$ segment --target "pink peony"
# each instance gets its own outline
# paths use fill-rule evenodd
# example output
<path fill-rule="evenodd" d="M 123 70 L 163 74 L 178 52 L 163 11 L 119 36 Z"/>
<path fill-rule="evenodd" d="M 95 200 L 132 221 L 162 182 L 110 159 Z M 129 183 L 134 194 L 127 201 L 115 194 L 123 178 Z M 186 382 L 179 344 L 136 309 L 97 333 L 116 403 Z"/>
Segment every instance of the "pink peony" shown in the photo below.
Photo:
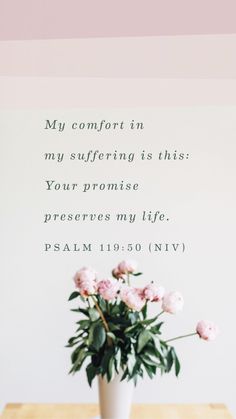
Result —
<path fill-rule="evenodd" d="M 198 322 L 196 328 L 196 332 L 198 333 L 199 337 L 207 341 L 211 341 L 215 339 L 219 332 L 218 326 L 212 322 L 210 321 L 202 320 Z"/>
<path fill-rule="evenodd" d="M 77 279 L 89 280 L 96 280 L 97 274 L 95 270 L 89 267 L 84 267 L 77 271 L 77 272 L 74 277 L 74 279 L 75 283 Z"/>
<path fill-rule="evenodd" d="M 117 297 L 118 292 L 120 288 L 120 286 L 119 282 L 118 282 L 113 279 L 105 279 L 98 282 L 98 292 L 104 299 L 108 301 L 112 300 Z"/>
<path fill-rule="evenodd" d="M 158 302 L 159 301 L 161 301 L 164 296 L 165 292 L 165 289 L 161 286 L 157 287 L 155 284 L 151 283 L 150 282 L 143 290 L 143 295 L 146 299 L 146 300 Z"/>
<path fill-rule="evenodd" d="M 117 268 L 119 272 L 123 274 L 132 273 L 137 270 L 137 262 L 132 260 L 126 260 L 119 263 Z"/>
<path fill-rule="evenodd" d="M 80 294 L 84 297 L 95 294 L 97 290 L 96 273 L 93 269 L 85 267 L 76 272 L 76 273 L 74 277 L 74 281 L 76 286 L 79 290 Z"/>
<path fill-rule="evenodd" d="M 162 302 L 162 310 L 171 314 L 175 314 L 183 309 L 183 306 L 184 302 L 183 297 L 179 292 L 175 291 L 176 292 L 172 291 L 174 292 L 170 292 L 164 295 Z"/>
<path fill-rule="evenodd" d="M 125 286 L 121 288 L 120 299 L 131 309 L 138 311 L 142 310 L 146 302 L 143 296 L 143 291 L 142 289 Z"/>
<path fill-rule="evenodd" d="M 123 273 L 119 271 L 118 266 L 116 269 L 115 267 L 112 271 L 113 278 L 114 277 L 117 279 L 124 279 L 124 275 Z"/>

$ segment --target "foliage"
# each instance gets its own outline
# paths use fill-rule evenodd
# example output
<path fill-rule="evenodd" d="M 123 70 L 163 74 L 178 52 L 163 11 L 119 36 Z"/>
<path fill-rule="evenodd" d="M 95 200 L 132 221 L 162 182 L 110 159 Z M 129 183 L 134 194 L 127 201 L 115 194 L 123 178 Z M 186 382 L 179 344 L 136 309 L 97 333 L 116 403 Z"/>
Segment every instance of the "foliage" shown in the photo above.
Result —
<path fill-rule="evenodd" d="M 122 379 L 133 380 L 136 385 L 138 377 L 142 378 L 146 373 L 151 379 L 159 372 L 160 374 L 169 373 L 173 367 L 177 377 L 180 371 L 180 364 L 174 348 L 161 338 L 163 322 L 160 322 L 158 315 L 150 319 L 147 316 L 147 302 L 140 312 L 131 310 L 125 303 L 118 299 L 112 302 L 104 300 L 100 295 L 92 296 L 85 298 L 81 296 L 79 292 L 75 291 L 71 295 L 69 299 L 78 301 L 78 307 L 72 310 L 80 315 L 80 319 L 77 322 L 77 329 L 74 336 L 69 339 L 67 347 L 74 349 L 71 355 L 72 366 L 70 373 L 74 374 L 79 371 L 84 364 L 86 364 L 86 371 L 89 384 L 91 386 L 93 379 L 98 375 L 106 376 L 108 381 L 112 380 L 115 374 L 123 371 Z M 102 311 L 104 319 L 100 316 Z"/>

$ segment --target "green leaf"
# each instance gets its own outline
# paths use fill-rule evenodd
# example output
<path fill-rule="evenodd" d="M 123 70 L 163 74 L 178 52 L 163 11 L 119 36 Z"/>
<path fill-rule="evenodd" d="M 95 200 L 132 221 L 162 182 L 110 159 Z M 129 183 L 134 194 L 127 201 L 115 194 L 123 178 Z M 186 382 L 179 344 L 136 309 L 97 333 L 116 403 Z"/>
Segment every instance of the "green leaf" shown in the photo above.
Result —
<path fill-rule="evenodd" d="M 144 321 L 146 319 L 147 315 L 147 303 L 146 303 L 141 311 L 143 315 Z"/>
<path fill-rule="evenodd" d="M 142 275 L 142 272 L 137 272 L 139 273 L 131 274 L 136 277 Z"/>
<path fill-rule="evenodd" d="M 91 346 L 92 346 L 94 338 L 93 340 L 93 337 L 94 329 L 96 325 L 96 323 L 92 323 L 89 329 L 88 341 L 88 345 Z"/>
<path fill-rule="evenodd" d="M 91 362 L 86 368 L 86 372 L 89 385 L 91 387 L 93 379 L 94 379 L 97 374 L 97 369 Z"/>
<path fill-rule="evenodd" d="M 92 307 L 94 308 L 89 308 L 88 312 L 89 314 L 89 316 L 92 322 L 93 322 L 99 319 L 100 317 L 100 316 L 96 308 Z"/>
<path fill-rule="evenodd" d="M 152 335 L 149 331 L 145 329 L 139 334 L 138 339 L 137 352 L 140 353 L 147 343 L 152 339 Z"/>
<path fill-rule="evenodd" d="M 89 353 L 87 351 L 85 347 L 79 349 L 78 355 L 71 370 L 70 369 L 70 373 L 72 372 L 74 373 L 80 370 L 81 367 L 86 357 Z"/>
<path fill-rule="evenodd" d="M 144 362 L 143 363 L 143 364 L 148 375 L 151 379 L 152 379 L 156 372 L 156 368 L 152 366 L 148 365 Z"/>
<path fill-rule="evenodd" d="M 129 355 L 128 353 L 127 362 L 127 366 L 129 374 L 132 375 L 134 367 L 135 367 L 136 362 L 136 358 L 134 354 L 135 353 L 130 353 Z"/>
<path fill-rule="evenodd" d="M 70 311 L 84 314 L 85 316 L 89 317 L 88 309 L 76 308 L 78 309 L 71 309 Z"/>
<path fill-rule="evenodd" d="M 72 337 L 68 340 L 68 344 L 71 344 L 79 338 L 77 337 Z"/>
<path fill-rule="evenodd" d="M 163 350 L 165 349 L 168 350 L 168 344 L 164 341 L 160 340 L 160 344 Z"/>
<path fill-rule="evenodd" d="M 130 332 L 135 330 L 136 329 L 140 328 L 141 325 L 138 323 L 135 324 L 126 328 L 124 332 L 126 333 L 130 333 Z"/>
<path fill-rule="evenodd" d="M 110 322 L 108 322 L 108 326 L 110 331 L 115 331 L 120 330 L 120 327 L 117 325 Z"/>
<path fill-rule="evenodd" d="M 102 372 L 102 376 L 103 376 L 108 373 L 109 376 L 109 373 L 108 368 L 110 359 L 113 355 L 113 349 L 111 348 L 105 352 L 101 362 Z"/>
<path fill-rule="evenodd" d="M 102 347 L 106 340 L 106 334 L 105 330 L 103 326 L 99 324 L 98 324 L 94 327 L 93 334 L 93 340 L 92 345 L 97 351 Z"/>
<path fill-rule="evenodd" d="M 120 308 L 118 304 L 114 304 L 113 307 L 111 304 L 110 313 L 113 317 L 114 316 L 120 314 Z"/>
<path fill-rule="evenodd" d="M 85 309 L 79 308 L 79 312 L 85 315 L 85 316 L 89 317 L 88 309 Z"/>
<path fill-rule="evenodd" d="M 172 346 L 171 352 L 172 350 L 172 355 L 174 360 L 175 370 L 175 374 L 177 378 L 180 372 L 181 366 L 178 358 L 174 348 Z"/>
<path fill-rule="evenodd" d="M 146 326 L 151 324 L 157 320 L 158 316 L 156 316 L 153 318 L 141 321 L 140 324 L 145 325 L 146 325 Z"/>
<path fill-rule="evenodd" d="M 67 343 L 66 347 L 72 347 L 77 344 L 78 344 L 79 340 L 83 339 L 82 338 L 82 336 L 83 332 L 79 334 L 78 335 L 78 336 L 73 337 L 68 340 L 68 345 Z"/>
<path fill-rule="evenodd" d="M 178 357 L 175 357 L 175 373 L 177 378 L 180 372 L 181 367 Z"/>
<path fill-rule="evenodd" d="M 84 344 L 79 345 L 73 352 L 72 351 L 71 358 L 72 364 L 74 364 L 78 358 L 80 351 L 85 348 Z"/>
<path fill-rule="evenodd" d="M 119 373 L 121 365 L 121 350 L 122 349 L 118 348 L 116 353 L 115 356 L 115 364 L 116 372 Z"/>
<path fill-rule="evenodd" d="M 138 322 L 139 317 L 139 313 L 137 312 L 130 312 L 128 315 L 129 320 L 130 320 L 132 325 L 136 324 L 137 320 Z"/>
<path fill-rule="evenodd" d="M 128 369 L 127 367 L 124 372 L 120 381 L 124 381 L 129 374 Z"/>
<path fill-rule="evenodd" d="M 126 304 L 122 301 L 119 303 L 119 312 L 123 314 L 127 313 L 128 309 Z"/>
<path fill-rule="evenodd" d="M 152 359 L 147 355 L 143 354 L 145 355 L 140 355 L 140 357 L 144 363 L 145 362 L 147 365 L 154 366 L 159 366 L 159 363 L 158 363 Z"/>
<path fill-rule="evenodd" d="M 108 367 L 108 371 L 107 375 L 108 379 L 108 382 L 112 380 L 114 378 L 115 370 L 115 361 L 113 356 L 111 356 L 109 362 Z"/>
<path fill-rule="evenodd" d="M 154 334 L 161 334 L 160 330 L 162 325 L 163 325 L 164 322 L 162 322 L 158 323 L 159 324 L 152 326 L 154 327 L 151 327 L 150 331 Z"/>
<path fill-rule="evenodd" d="M 171 348 L 168 352 L 166 359 L 167 363 L 167 367 L 166 370 L 168 373 L 171 369 L 173 365 L 174 360 Z"/>
<path fill-rule="evenodd" d="M 91 323 L 90 320 L 81 320 L 77 322 L 77 323 L 81 329 L 88 329 Z"/>
<path fill-rule="evenodd" d="M 102 311 L 102 312 L 106 312 L 106 307 L 107 309 L 106 302 L 102 297 L 98 295 L 97 297 L 99 306 Z"/>
<path fill-rule="evenodd" d="M 148 343 L 148 344 L 145 348 L 145 353 L 149 354 L 152 356 L 156 357 L 160 362 L 163 366 L 165 366 L 165 362 L 164 357 L 163 357 L 161 348 L 159 339 L 157 338 L 156 338 L 152 340 L 154 341 Z M 152 346 L 151 344 L 152 343 Z"/>
<path fill-rule="evenodd" d="M 69 301 L 70 301 L 78 297 L 79 295 L 80 297 L 80 293 L 78 291 L 74 291 L 70 296 L 68 300 Z"/>
<path fill-rule="evenodd" d="M 88 317 L 89 317 L 88 310 L 86 309 L 79 308 L 77 309 L 70 309 L 70 311 L 78 313 L 81 313 Z"/>

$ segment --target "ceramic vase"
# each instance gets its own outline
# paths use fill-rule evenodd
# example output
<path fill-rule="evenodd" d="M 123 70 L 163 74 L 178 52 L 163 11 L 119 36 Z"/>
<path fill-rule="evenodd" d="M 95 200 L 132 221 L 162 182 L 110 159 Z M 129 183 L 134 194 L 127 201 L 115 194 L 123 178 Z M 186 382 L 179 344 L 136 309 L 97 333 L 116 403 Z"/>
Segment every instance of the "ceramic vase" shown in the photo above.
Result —
<path fill-rule="evenodd" d="M 130 415 L 131 409 L 134 386 L 133 380 L 127 381 L 120 381 L 122 376 L 123 372 L 116 375 L 112 381 L 108 382 L 106 378 L 98 377 L 99 396 L 100 408 L 100 419 L 130 419 Z"/>

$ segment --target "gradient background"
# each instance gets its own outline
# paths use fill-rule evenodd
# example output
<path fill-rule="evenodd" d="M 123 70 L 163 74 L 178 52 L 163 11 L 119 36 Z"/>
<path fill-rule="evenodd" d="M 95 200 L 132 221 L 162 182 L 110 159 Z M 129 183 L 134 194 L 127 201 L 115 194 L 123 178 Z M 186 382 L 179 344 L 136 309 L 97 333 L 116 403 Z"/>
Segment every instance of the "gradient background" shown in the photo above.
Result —
<path fill-rule="evenodd" d="M 217 174 L 210 194 L 214 200 L 207 205 L 209 221 L 214 203 L 223 211 L 225 205 L 230 216 L 227 223 L 219 223 L 219 234 L 232 248 L 224 252 L 222 260 L 218 257 L 220 269 L 215 266 L 211 273 L 214 256 L 210 251 L 208 258 L 201 257 L 210 278 L 207 287 L 209 296 L 215 273 L 217 277 L 214 304 L 205 297 L 203 312 L 214 317 L 225 331 L 217 343 L 201 350 L 202 373 L 197 363 L 192 370 L 188 344 L 181 346 L 181 355 L 185 364 L 183 375 L 178 385 L 174 379 L 164 379 L 162 383 L 148 381 L 136 391 L 136 400 L 150 402 L 226 402 L 236 412 L 232 390 L 235 386 L 235 364 L 232 360 L 235 352 L 235 338 L 231 336 L 233 317 L 225 301 L 217 306 L 222 300 L 221 277 L 225 277 L 227 300 L 233 305 L 235 269 L 233 265 L 233 235 L 235 224 L 232 214 L 235 207 L 234 182 L 235 174 L 233 157 L 236 151 L 233 130 L 236 100 L 236 1 L 230 1 L 119 1 L 65 1 L 0 1 L 0 97 L 1 121 L 6 121 L 1 126 L 2 174 L 14 183 L 16 171 L 22 171 L 15 157 L 11 159 L 10 154 L 16 150 L 21 157 L 27 155 L 34 156 L 35 150 L 42 149 L 38 143 L 29 147 L 29 137 L 24 137 L 26 116 L 36 121 L 45 112 L 70 112 L 74 109 L 86 110 L 136 108 L 174 107 L 180 111 L 185 106 L 198 112 L 218 121 L 214 129 L 224 127 L 229 144 L 230 154 L 225 153 L 223 169 L 220 160 L 223 134 L 218 141 L 216 157 L 210 168 Z M 4 265 L 1 310 L 3 344 L 1 348 L 1 406 L 8 402 L 75 402 L 96 400 L 96 390 L 90 391 L 83 374 L 72 380 L 66 376 L 68 353 L 58 347 L 72 329 L 72 320 L 66 304 L 61 311 L 63 297 L 70 288 L 70 281 L 63 283 L 64 277 L 72 273 L 76 261 L 67 259 L 58 290 L 55 311 L 62 322 L 62 330 L 57 326 L 53 329 L 57 317 L 47 320 L 53 302 L 53 291 L 56 285 L 55 277 L 40 287 L 40 298 L 46 309 L 43 323 L 45 327 L 36 338 L 34 327 L 42 322 L 39 315 L 33 315 L 33 301 L 36 291 L 30 284 L 31 275 L 40 260 L 35 256 L 34 265 L 24 266 L 26 254 L 14 254 L 10 248 L 16 231 L 18 245 L 24 230 L 14 211 L 16 207 L 24 208 L 29 193 L 23 189 L 18 201 L 14 198 L 6 199 L 9 190 L 4 185 L 2 189 L 3 198 L 2 219 Z M 196 275 L 190 269 L 197 252 L 184 268 L 180 261 L 179 274 L 185 269 L 184 275 L 180 282 L 184 288 L 189 302 L 195 296 L 186 272 L 189 268 L 192 280 Z M 18 284 L 14 298 L 14 270 L 17 266 L 22 275 L 26 273 L 25 288 Z M 54 264 L 52 259 L 47 266 L 41 267 L 35 275 L 40 281 L 40 275 L 53 275 Z M 212 355 L 215 362 L 227 354 L 227 360 L 215 371 L 213 365 L 207 366 L 207 358 Z M 34 337 L 40 348 L 32 355 L 26 339 L 28 333 Z M 16 342 L 14 338 L 14 318 L 18 316 Z M 19 363 L 14 360 L 8 366 L 9 356 L 19 358 Z M 39 164 L 36 176 L 41 176 L 43 168 Z M 213 216 L 212 233 L 218 221 Z M 59 351 L 52 364 L 53 350 Z M 188 321 L 182 315 L 182 323 L 187 325 Z M 33 361 L 38 361 L 37 369 L 33 368 Z M 196 319 L 194 309 L 190 320 Z M 211 148 L 210 139 L 205 148 Z M 11 120 L 16 123 L 10 130 Z M 107 265 L 116 261 L 114 256 Z M 164 274 L 164 264 L 159 271 Z M 32 223 L 36 214 L 32 211 Z M 61 261 L 55 269 L 60 270 Z M 45 335 L 49 341 L 42 342 Z M 14 137 L 18 144 L 14 148 Z M 221 175 L 222 169 L 224 173 L 223 182 Z M 202 268 L 196 271 L 201 275 Z M 197 353 L 198 344 L 193 351 Z"/>

